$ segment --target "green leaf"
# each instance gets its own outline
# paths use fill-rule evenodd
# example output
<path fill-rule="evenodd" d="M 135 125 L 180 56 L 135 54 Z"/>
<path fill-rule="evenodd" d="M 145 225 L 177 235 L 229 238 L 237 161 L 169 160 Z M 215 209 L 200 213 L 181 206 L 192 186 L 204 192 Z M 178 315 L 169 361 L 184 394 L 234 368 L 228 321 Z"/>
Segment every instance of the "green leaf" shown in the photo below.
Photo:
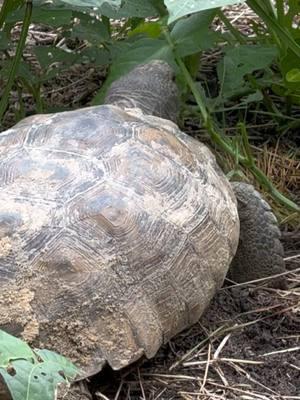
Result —
<path fill-rule="evenodd" d="M 136 66 L 154 59 L 159 59 L 167 61 L 176 68 L 176 64 L 174 58 L 172 50 L 168 44 L 164 39 L 152 39 L 142 36 L 140 37 L 134 37 L 122 43 L 116 43 L 111 50 L 112 50 L 113 62 L 110 69 L 110 72 L 105 83 L 102 87 L 100 91 L 93 100 L 93 104 L 97 104 L 101 103 L 110 84 L 114 81 L 130 71 Z"/>
<path fill-rule="evenodd" d="M 56 64 L 56 68 L 58 63 L 62 66 L 66 67 L 71 65 L 75 63 L 79 58 L 79 54 L 74 53 L 65 51 L 59 48 L 52 46 L 37 46 L 34 48 L 34 52 L 42 69 L 46 71 L 51 68 L 51 65 Z"/>
<path fill-rule="evenodd" d="M 64 9 L 58 10 L 60 9 L 46 9 L 40 8 L 38 9 L 33 9 L 32 20 L 32 22 L 36 23 L 43 24 L 58 28 L 62 26 L 70 24 L 70 23 L 72 19 L 72 11 L 70 10 Z"/>
<path fill-rule="evenodd" d="M 31 21 L 37 24 L 42 24 L 58 28 L 59 27 L 70 24 L 72 20 L 73 16 L 72 14 L 72 10 L 68 9 L 56 8 L 51 5 L 47 6 L 37 6 L 33 8 L 32 12 Z M 23 20 L 24 14 L 24 10 L 16 10 L 7 17 L 6 22 L 7 23 L 13 26 L 17 22 Z"/>
<path fill-rule="evenodd" d="M 77 375 L 80 371 L 77 367 L 64 357 L 49 350 L 37 350 L 33 351 L 26 343 L 19 339 L 0 330 L 0 376 L 4 381 L 10 393 L 13 400 L 53 400 L 56 388 L 58 383 L 67 383 Z"/>
<path fill-rule="evenodd" d="M 242 99 L 240 105 L 245 105 L 251 103 L 257 103 L 263 100 L 263 95 L 261 91 L 259 90 L 258 90 L 253 93 L 243 98 Z"/>
<path fill-rule="evenodd" d="M 228 98 L 241 93 L 244 91 L 247 84 L 244 79 L 245 75 L 250 74 L 257 70 L 264 69 L 271 65 L 278 53 L 276 47 L 253 45 L 254 46 L 246 45 L 239 45 L 241 46 L 226 49 L 226 54 L 217 67 L 218 76 L 220 83 L 222 97 Z"/>
<path fill-rule="evenodd" d="M 79 7 L 92 7 L 99 8 L 105 4 L 107 4 L 113 7 L 117 8 L 121 6 L 122 0 L 59 0 L 59 2 L 56 1 L 58 3 L 60 2 L 68 4 L 72 6 Z M 55 4 L 55 0 L 54 3 Z"/>
<path fill-rule="evenodd" d="M 111 63 L 111 57 L 109 52 L 105 49 L 96 47 L 97 46 L 92 46 L 84 49 L 80 52 L 80 56 L 82 57 L 82 61 L 85 62 L 89 62 L 95 65 L 107 65 Z"/>
<path fill-rule="evenodd" d="M 55 364 L 60 367 L 59 368 L 63 369 L 64 373 L 68 379 L 72 379 L 76 377 L 80 371 L 78 367 L 76 366 L 70 361 L 65 357 L 59 354 L 52 351 L 50 351 L 46 349 L 36 349 L 35 352 L 42 359 L 44 363 L 50 363 Z"/>
<path fill-rule="evenodd" d="M 178 54 L 182 57 L 184 57 L 212 47 L 219 36 L 209 28 L 216 13 L 216 10 L 209 10 L 189 16 L 176 22 L 171 32 L 171 37 L 175 45 Z"/>
<path fill-rule="evenodd" d="M 36 356 L 29 346 L 23 341 L 9 334 L 2 330 L 0 330 L 0 368 L 2 367 L 6 368 L 11 361 L 17 359 L 36 360 Z"/>
<path fill-rule="evenodd" d="M 246 0 L 164 0 L 166 6 L 169 12 L 169 25 L 180 18 L 193 13 L 206 10 L 229 5 L 234 4 L 239 4 L 244 2 Z"/>
<path fill-rule="evenodd" d="M 157 22 L 143 22 L 145 23 L 140 23 L 137 27 L 128 33 L 129 37 L 140 34 L 144 34 L 152 38 L 157 38 L 161 35 L 162 31 L 161 23 Z"/>
<path fill-rule="evenodd" d="M 100 10 L 102 14 L 108 17 L 113 19 L 128 18 L 136 17 L 143 18 L 153 16 L 157 16 L 158 12 L 156 8 L 151 3 L 149 0 L 124 0 L 121 5 L 118 9 L 108 2 L 103 5 Z"/>
<path fill-rule="evenodd" d="M 10 365 L 8 369 L 0 368 L 0 372 L 8 388 L 13 400 L 53 400 L 56 388 L 58 383 L 66 382 L 62 369 L 59 365 L 50 363 L 39 363 L 37 364 L 31 363 L 25 360 L 16 360 Z"/>
<path fill-rule="evenodd" d="M 300 69 L 298 68 L 294 68 L 287 72 L 286 76 L 286 80 L 291 83 L 293 83 L 300 82 Z"/>
<path fill-rule="evenodd" d="M 280 66 L 280 68 L 284 81 L 285 86 L 291 91 L 299 91 L 300 89 L 300 82 L 298 77 L 299 72 L 300 58 L 293 52 L 289 49 L 286 52 L 285 56 L 281 58 L 279 62 Z"/>
<path fill-rule="evenodd" d="M 78 12 L 74 12 L 74 17 L 78 18 L 79 22 L 73 27 L 71 36 L 74 37 L 85 40 L 92 44 L 99 45 L 99 44 L 109 40 L 110 36 L 105 24 L 94 17 L 84 13 Z"/>

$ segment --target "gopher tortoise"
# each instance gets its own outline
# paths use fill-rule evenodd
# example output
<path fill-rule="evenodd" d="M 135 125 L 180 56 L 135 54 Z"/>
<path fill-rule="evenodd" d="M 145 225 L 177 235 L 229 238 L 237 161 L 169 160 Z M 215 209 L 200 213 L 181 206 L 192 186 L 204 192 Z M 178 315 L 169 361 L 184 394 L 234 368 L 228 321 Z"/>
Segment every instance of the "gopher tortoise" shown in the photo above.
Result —
<path fill-rule="evenodd" d="M 230 266 L 230 280 L 241 282 L 284 272 L 283 252 L 276 220 L 268 205 L 250 185 L 239 183 L 231 184 L 216 163 L 215 158 L 206 146 L 180 131 L 175 123 L 178 110 L 178 95 L 171 68 L 163 61 L 153 61 L 138 67 L 112 85 L 106 96 L 106 104 L 73 111 L 28 117 L 0 135 L 0 329 L 23 338 L 35 346 L 53 349 L 69 357 L 90 374 L 97 372 L 107 363 L 117 371 L 144 356 L 152 358 L 161 345 L 178 333 L 197 321 L 224 280 Z"/>

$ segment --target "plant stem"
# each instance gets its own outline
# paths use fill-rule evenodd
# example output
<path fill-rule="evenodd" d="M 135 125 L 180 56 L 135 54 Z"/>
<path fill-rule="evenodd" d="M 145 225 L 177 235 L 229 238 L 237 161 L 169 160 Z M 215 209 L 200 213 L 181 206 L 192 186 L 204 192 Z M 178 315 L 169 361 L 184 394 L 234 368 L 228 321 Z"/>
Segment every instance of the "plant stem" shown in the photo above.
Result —
<path fill-rule="evenodd" d="M 26 0 L 26 6 L 20 38 L 16 49 L 16 53 L 14 59 L 13 59 L 11 68 L 8 80 L 3 93 L 2 97 L 0 101 L 0 124 L 7 107 L 9 95 L 15 79 L 21 59 L 22 54 L 24 49 L 29 28 L 32 12 L 32 0 Z"/>
<path fill-rule="evenodd" d="M 25 117 L 25 113 L 24 104 L 22 94 L 22 87 L 19 85 L 17 85 L 18 101 L 19 108 L 16 113 L 16 121 L 18 121 Z"/>
<path fill-rule="evenodd" d="M 36 104 L 37 108 L 36 109 L 37 113 L 39 113 L 39 114 L 44 112 L 44 107 L 43 100 L 41 94 L 41 86 L 39 83 L 38 85 L 34 87 L 34 92 L 33 90 L 34 97 Z"/>
<path fill-rule="evenodd" d="M 217 15 L 234 37 L 241 45 L 247 44 L 247 42 L 243 35 L 233 26 L 229 20 L 221 10 L 220 8 L 217 12 Z"/>
<path fill-rule="evenodd" d="M 244 148 L 244 152 L 248 161 L 249 165 L 253 166 L 255 165 L 255 161 L 252 154 L 251 148 L 249 142 L 248 136 L 245 124 L 241 122 L 241 123 L 238 124 L 239 129 L 240 128 L 242 139 L 243 146 Z"/>
<path fill-rule="evenodd" d="M 272 0 L 264 0 L 261 4 L 262 7 L 271 17 L 276 18 L 276 15 L 274 6 Z"/>
<path fill-rule="evenodd" d="M 206 128 L 211 140 L 232 157 L 249 170 L 261 185 L 268 190 L 272 197 L 289 209 L 293 211 L 300 212 L 300 207 L 290 200 L 277 190 L 264 173 L 255 165 L 248 141 L 248 138 L 243 137 L 243 142 L 246 154 L 246 157 L 237 152 L 235 147 L 228 139 L 223 137 L 218 131 L 206 107 L 206 100 L 202 93 L 198 89 L 190 74 L 182 60 L 178 54 L 167 27 L 164 27 L 164 32 L 166 39 L 173 50 L 176 61 L 188 86 L 193 94 L 202 116 L 204 129 Z M 246 130 L 241 133 L 247 136 Z"/>
<path fill-rule="evenodd" d="M 284 15 L 285 17 L 284 8 L 284 0 L 276 0 L 277 17 L 278 21 L 282 27 L 283 25 L 284 27 Z"/>

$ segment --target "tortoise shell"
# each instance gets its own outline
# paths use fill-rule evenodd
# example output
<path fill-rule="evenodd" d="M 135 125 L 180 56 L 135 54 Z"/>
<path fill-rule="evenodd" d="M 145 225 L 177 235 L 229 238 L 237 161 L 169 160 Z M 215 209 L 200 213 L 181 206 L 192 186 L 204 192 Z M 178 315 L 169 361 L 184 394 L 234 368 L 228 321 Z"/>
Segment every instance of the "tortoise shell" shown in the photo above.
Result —
<path fill-rule="evenodd" d="M 139 110 L 123 110 L 113 105 L 103 105 L 75 111 L 29 117 L 0 135 L 0 328 L 22 337 L 36 346 L 53 349 L 71 358 L 89 371 L 96 372 L 107 362 L 113 369 L 120 369 L 144 355 L 149 358 L 155 355 L 159 347 L 177 333 L 197 321 L 223 281 L 238 244 L 239 224 L 235 197 L 227 180 L 217 165 L 214 157 L 204 145 L 182 133 L 175 124 L 157 117 L 143 115 Z"/>

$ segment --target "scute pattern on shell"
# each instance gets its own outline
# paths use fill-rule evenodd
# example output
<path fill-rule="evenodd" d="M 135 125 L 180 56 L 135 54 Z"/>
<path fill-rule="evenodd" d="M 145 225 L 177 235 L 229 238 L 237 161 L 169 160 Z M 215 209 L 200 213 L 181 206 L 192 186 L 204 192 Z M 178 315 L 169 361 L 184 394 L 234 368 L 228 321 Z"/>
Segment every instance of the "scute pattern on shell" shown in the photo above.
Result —
<path fill-rule="evenodd" d="M 156 117 L 142 115 L 138 110 L 122 110 L 114 106 L 105 105 L 70 112 L 30 117 L 0 135 L 0 303 L 0 326 L 19 334 L 26 334 L 35 345 L 53 348 L 95 371 L 107 361 L 115 370 L 125 366 L 142 356 L 152 357 L 163 343 L 198 319 L 217 289 L 222 283 L 238 243 L 239 225 L 235 198 L 229 184 L 207 148 L 181 132 L 175 124 Z"/>

